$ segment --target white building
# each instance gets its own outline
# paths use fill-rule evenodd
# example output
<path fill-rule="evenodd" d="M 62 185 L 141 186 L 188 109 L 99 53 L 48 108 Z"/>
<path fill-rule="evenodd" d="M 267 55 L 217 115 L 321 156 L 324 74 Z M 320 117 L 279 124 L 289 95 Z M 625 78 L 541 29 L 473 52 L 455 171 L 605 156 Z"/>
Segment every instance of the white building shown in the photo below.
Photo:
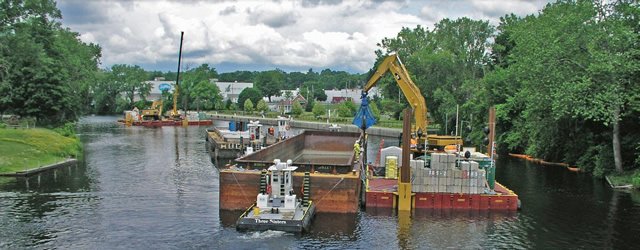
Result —
<path fill-rule="evenodd" d="M 253 88 L 253 83 L 245 82 L 218 82 L 217 79 L 212 79 L 211 81 L 216 84 L 219 89 L 224 101 L 226 102 L 229 98 L 233 103 L 237 103 L 239 95 L 245 88 Z"/>
<path fill-rule="evenodd" d="M 343 89 L 339 90 L 325 90 L 325 94 L 327 95 L 327 99 L 324 103 L 332 103 L 333 99 L 337 100 L 350 99 L 356 104 L 361 104 L 361 99 L 362 89 Z M 381 97 L 381 93 L 377 87 L 373 87 L 368 91 L 368 96 L 371 100 L 375 96 Z"/>
<path fill-rule="evenodd" d="M 175 81 L 168 81 L 163 79 L 165 78 L 161 77 L 157 77 L 152 81 L 146 81 L 144 82 L 150 84 L 151 90 L 150 88 L 150 92 L 148 96 L 146 96 L 146 100 L 150 101 L 163 99 L 162 98 L 162 91 L 165 90 L 169 92 L 169 93 L 173 93 Z M 134 94 L 134 102 L 141 100 L 141 96 L 137 92 L 135 96 Z"/>

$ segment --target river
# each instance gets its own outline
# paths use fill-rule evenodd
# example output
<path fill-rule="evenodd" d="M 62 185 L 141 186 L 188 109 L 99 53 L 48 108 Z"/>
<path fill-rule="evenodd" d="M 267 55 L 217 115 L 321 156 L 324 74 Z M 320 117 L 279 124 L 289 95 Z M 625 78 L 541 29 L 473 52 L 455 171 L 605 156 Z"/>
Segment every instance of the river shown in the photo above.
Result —
<path fill-rule="evenodd" d="M 238 213 L 219 211 L 217 171 L 206 152 L 203 127 L 126 128 L 116 123 L 116 117 L 85 117 L 79 123 L 79 135 L 84 144 L 84 160 L 76 167 L 69 167 L 25 179 L 0 178 L 0 249 L 30 248 L 93 249 L 175 249 L 194 248 L 217 249 L 287 249 L 310 248 L 359 249 L 484 249 L 488 248 L 583 249 L 634 249 L 640 232 L 640 196 L 637 192 L 613 191 L 602 181 L 583 174 L 570 172 L 560 168 L 544 167 L 505 157 L 498 160 L 496 179 L 517 193 L 522 201 L 522 210 L 515 212 L 419 211 L 412 214 L 396 214 L 388 210 L 369 210 L 350 215 L 318 214 L 309 233 L 301 235 L 277 232 L 237 232 L 233 226 Z M 385 145 L 397 145 L 397 138 L 385 138 Z M 370 147 L 368 156 L 376 155 L 377 147 Z M 379 145 L 380 138 L 373 137 L 370 145 Z"/>

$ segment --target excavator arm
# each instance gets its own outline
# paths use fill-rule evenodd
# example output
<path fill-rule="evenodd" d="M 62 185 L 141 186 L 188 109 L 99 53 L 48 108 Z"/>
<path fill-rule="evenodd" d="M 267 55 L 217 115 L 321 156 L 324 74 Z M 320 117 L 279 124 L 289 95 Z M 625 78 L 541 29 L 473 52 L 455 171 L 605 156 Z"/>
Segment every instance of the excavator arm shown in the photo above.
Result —
<path fill-rule="evenodd" d="M 427 108 L 425 100 L 418 87 L 413 82 L 397 54 L 391 54 L 385 58 L 365 85 L 363 89 L 365 96 L 371 88 L 375 86 L 380 78 L 388 71 L 392 73 L 394 78 L 407 100 L 414 110 L 414 114 L 416 126 L 416 131 L 420 131 L 426 135 L 428 122 L 427 119 Z"/>

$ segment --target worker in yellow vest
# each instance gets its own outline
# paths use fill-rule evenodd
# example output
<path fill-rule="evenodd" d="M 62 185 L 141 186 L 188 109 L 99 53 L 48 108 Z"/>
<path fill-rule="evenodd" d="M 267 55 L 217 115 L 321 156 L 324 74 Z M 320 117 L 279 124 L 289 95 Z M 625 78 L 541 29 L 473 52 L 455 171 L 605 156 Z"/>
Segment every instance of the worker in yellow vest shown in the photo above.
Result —
<path fill-rule="evenodd" d="M 359 158 L 361 150 L 359 142 L 359 140 L 356 140 L 355 144 L 354 142 L 354 148 L 355 160 L 356 162 L 359 161 Z"/>

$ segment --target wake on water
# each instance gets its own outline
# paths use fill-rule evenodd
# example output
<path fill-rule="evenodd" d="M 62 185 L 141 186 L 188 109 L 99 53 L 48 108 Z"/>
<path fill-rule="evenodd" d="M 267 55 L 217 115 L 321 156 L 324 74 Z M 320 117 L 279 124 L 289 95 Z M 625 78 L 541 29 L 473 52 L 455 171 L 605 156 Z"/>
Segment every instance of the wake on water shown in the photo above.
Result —
<path fill-rule="evenodd" d="M 290 233 L 280 231 L 266 230 L 268 231 L 248 232 L 239 237 L 242 239 L 251 240 L 257 239 L 276 238 Z"/>

